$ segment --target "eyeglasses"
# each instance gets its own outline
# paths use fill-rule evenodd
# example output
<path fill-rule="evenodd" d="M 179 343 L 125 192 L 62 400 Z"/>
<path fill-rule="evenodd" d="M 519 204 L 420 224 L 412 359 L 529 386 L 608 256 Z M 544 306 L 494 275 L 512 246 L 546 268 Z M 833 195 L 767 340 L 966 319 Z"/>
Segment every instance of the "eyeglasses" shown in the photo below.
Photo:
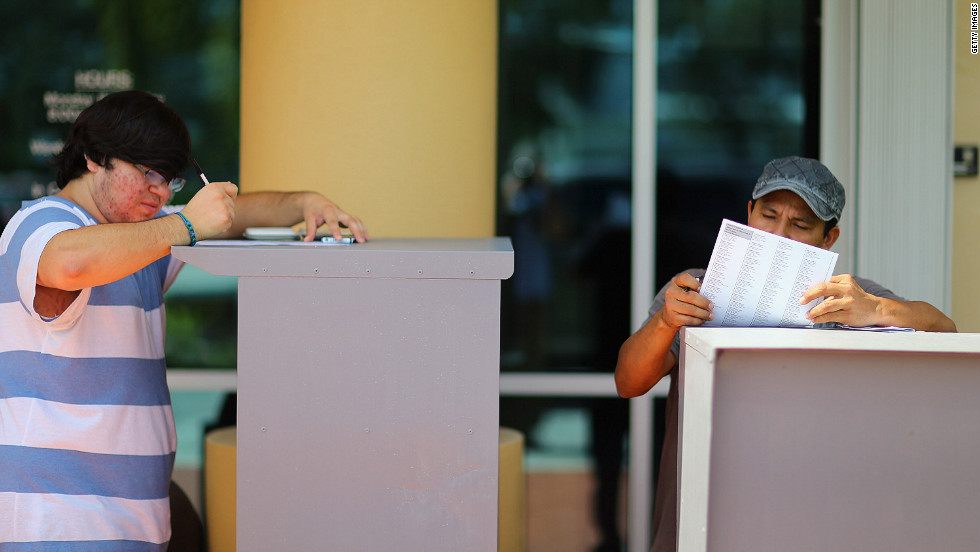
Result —
<path fill-rule="evenodd" d="M 149 185 L 158 187 L 166 185 L 172 193 L 178 192 L 182 189 L 186 182 L 187 181 L 179 176 L 168 182 L 161 174 L 140 164 L 134 164 L 134 166 L 142 172 L 145 180 Z"/>

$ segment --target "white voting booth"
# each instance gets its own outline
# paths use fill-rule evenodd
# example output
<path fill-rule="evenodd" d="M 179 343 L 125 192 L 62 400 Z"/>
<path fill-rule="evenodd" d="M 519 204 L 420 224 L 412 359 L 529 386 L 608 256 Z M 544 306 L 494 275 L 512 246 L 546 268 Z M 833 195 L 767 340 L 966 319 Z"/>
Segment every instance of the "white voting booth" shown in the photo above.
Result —
<path fill-rule="evenodd" d="M 679 380 L 680 402 L 679 485 L 679 551 L 842 551 L 883 552 L 932 550 L 980 551 L 980 334 L 896 333 L 778 328 L 701 328 L 683 329 Z"/>
<path fill-rule="evenodd" d="M 272 245 L 236 244 L 172 248 L 174 256 L 211 273 L 239 277 L 237 493 L 237 545 L 239 551 L 359 550 L 456 551 L 491 552 L 497 550 L 499 350 L 500 282 L 513 274 L 513 251 L 507 238 L 383 240 L 347 246 Z"/>

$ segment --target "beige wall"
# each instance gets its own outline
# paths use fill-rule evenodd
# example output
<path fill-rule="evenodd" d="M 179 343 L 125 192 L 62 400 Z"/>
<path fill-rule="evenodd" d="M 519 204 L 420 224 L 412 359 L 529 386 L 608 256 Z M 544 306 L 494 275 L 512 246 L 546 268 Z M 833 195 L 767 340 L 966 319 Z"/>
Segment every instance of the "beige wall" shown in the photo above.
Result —
<path fill-rule="evenodd" d="M 289 0 L 242 0 L 241 157 L 241 186 L 243 191 L 313 189 L 321 192 L 364 220 L 372 237 L 473 237 L 494 235 L 496 110 L 497 3 L 493 0 L 428 0 L 424 2 L 381 2 L 369 0 Z"/>
<path fill-rule="evenodd" d="M 952 316 L 960 332 L 980 332 L 980 176 L 954 177 L 953 210 Z M 970 54 L 970 0 L 956 0 L 954 7 L 953 19 L 955 30 L 954 58 L 955 66 L 955 88 L 953 128 L 955 144 L 980 145 L 980 55 Z"/>

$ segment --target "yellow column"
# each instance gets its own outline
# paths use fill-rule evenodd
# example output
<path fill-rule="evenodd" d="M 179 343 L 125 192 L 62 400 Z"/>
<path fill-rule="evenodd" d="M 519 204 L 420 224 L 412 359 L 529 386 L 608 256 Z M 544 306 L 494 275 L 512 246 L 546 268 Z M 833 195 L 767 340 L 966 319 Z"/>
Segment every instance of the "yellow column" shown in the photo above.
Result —
<path fill-rule="evenodd" d="M 960 332 L 980 332 L 980 258 L 977 254 L 977 240 L 980 235 L 980 176 L 954 177 L 953 213 L 952 310 L 950 314 Z M 954 144 L 975 145 L 980 144 L 980 105 L 977 100 L 980 95 L 980 54 L 972 54 L 970 41 L 972 0 L 957 0 L 954 5 L 953 19 L 955 34 L 954 50 L 955 68 L 955 89 L 953 125 Z"/>
<path fill-rule="evenodd" d="M 499 431 L 498 544 L 498 552 L 524 552 L 527 547 L 526 512 L 526 479 L 523 462 L 524 444 L 523 433 L 512 428 L 501 427 Z"/>
<path fill-rule="evenodd" d="M 237 489 L 236 485 L 237 463 L 237 437 L 235 425 L 211 431 L 205 438 L 205 517 L 207 528 L 207 541 L 210 552 L 234 552 L 236 548 L 236 533 Z"/>
<path fill-rule="evenodd" d="M 319 191 L 365 221 L 373 237 L 477 237 L 494 235 L 497 24 L 497 3 L 492 0 L 428 0 L 420 2 L 383 2 L 371 0 L 242 0 L 242 11 L 240 184 L 243 191 L 308 189 Z"/>

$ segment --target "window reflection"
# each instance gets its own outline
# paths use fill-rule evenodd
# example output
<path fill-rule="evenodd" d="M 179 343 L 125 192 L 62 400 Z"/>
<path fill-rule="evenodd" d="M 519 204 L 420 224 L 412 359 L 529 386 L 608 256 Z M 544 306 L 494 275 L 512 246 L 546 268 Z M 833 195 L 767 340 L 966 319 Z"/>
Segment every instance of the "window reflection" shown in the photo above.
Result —
<path fill-rule="evenodd" d="M 0 6 L 0 14 L 6 26 L 0 36 L 0 101 L 9 108 L 0 112 L 0 127 L 6 130 L 0 137 L 0 190 L 5 204 L 45 193 L 53 175 L 47 164 L 51 153 L 56 151 L 78 112 L 105 93 L 132 88 L 143 89 L 162 96 L 183 117 L 191 132 L 197 156 L 233 178 L 237 176 L 238 120 L 239 6 L 237 0 L 212 0 L 191 4 L 176 1 L 136 0 L 129 2 L 62 0 L 39 3 L 26 0 L 5 0 Z M 190 189 L 180 195 L 189 198 L 195 190 Z"/>
<path fill-rule="evenodd" d="M 706 266 L 722 217 L 744 222 L 749 194 L 765 163 L 774 158 L 791 155 L 817 157 L 818 129 L 819 54 L 818 1 L 731 0 L 719 2 L 659 2 L 657 124 L 657 289 L 682 269 Z"/>
<path fill-rule="evenodd" d="M 612 371 L 619 346 L 629 333 L 631 177 L 632 0 L 569 2 L 540 0 L 501 2 L 498 145 L 499 167 L 498 234 L 510 236 L 516 253 L 514 277 L 503 282 L 501 365 L 503 371 Z M 501 402 L 501 423 L 525 432 L 528 470 L 549 477 L 576 477 L 570 474 L 555 475 L 555 470 L 577 470 L 584 488 L 583 514 L 594 521 L 566 543 L 568 528 L 554 532 L 539 523 L 541 512 L 531 511 L 528 530 L 530 551 L 543 542 L 552 549 L 585 550 L 601 540 L 601 549 L 621 549 L 620 485 L 628 402 L 618 399 L 503 398 Z M 594 461 L 600 476 L 593 481 L 587 471 Z"/>
<path fill-rule="evenodd" d="M 501 3 L 498 143 L 500 195 L 498 214 L 498 234 L 511 236 L 515 246 L 515 275 L 504 284 L 505 301 L 502 324 L 502 369 L 507 370 L 590 370 L 596 360 L 599 307 L 591 299 L 601 286 L 594 262 L 606 244 L 618 250 L 622 244 L 615 232 L 629 229 L 632 60 L 632 1 L 616 0 L 604 2 L 580 2 L 534 1 Z M 616 262 L 628 263 L 628 239 L 625 257 L 616 256 Z"/>
<path fill-rule="evenodd" d="M 500 3 L 498 162 L 498 234 L 512 236 L 515 249 L 515 277 L 503 283 L 502 371 L 613 371 L 620 343 L 629 335 L 631 205 L 632 1 L 513 0 Z M 657 179 L 656 212 L 656 289 L 682 269 L 706 265 L 722 218 L 744 221 L 749 193 L 765 162 L 784 155 L 818 156 L 819 0 L 701 0 L 658 3 Z M 529 465 L 535 471 L 557 456 L 577 457 L 594 466 L 596 491 L 589 508 L 594 524 L 587 540 L 574 549 L 619 550 L 617 491 L 626 425 L 626 400 L 601 400 L 504 398 L 501 402 L 501 422 L 527 432 Z M 558 432 L 580 432 L 579 438 L 555 436 Z M 532 511 L 531 546 L 536 532 Z"/>
<path fill-rule="evenodd" d="M 500 195 L 497 233 L 514 238 L 517 267 L 513 279 L 505 283 L 505 309 L 503 325 L 503 370 L 590 370 L 609 360 L 600 354 L 597 297 L 617 270 L 593 266 L 598 252 L 607 261 L 629 264 L 607 249 L 620 248 L 629 228 L 632 64 L 632 2 L 619 0 L 566 3 L 544 0 L 518 0 L 501 3 L 498 146 Z M 658 9 L 657 180 L 657 287 L 683 268 L 705 265 L 722 217 L 743 220 L 748 194 L 764 163 L 783 155 L 816 155 L 819 56 L 818 1 L 729 0 L 717 2 L 662 2 Z M 535 216 L 524 210 L 514 175 L 533 164 L 536 194 L 541 196 Z"/>

